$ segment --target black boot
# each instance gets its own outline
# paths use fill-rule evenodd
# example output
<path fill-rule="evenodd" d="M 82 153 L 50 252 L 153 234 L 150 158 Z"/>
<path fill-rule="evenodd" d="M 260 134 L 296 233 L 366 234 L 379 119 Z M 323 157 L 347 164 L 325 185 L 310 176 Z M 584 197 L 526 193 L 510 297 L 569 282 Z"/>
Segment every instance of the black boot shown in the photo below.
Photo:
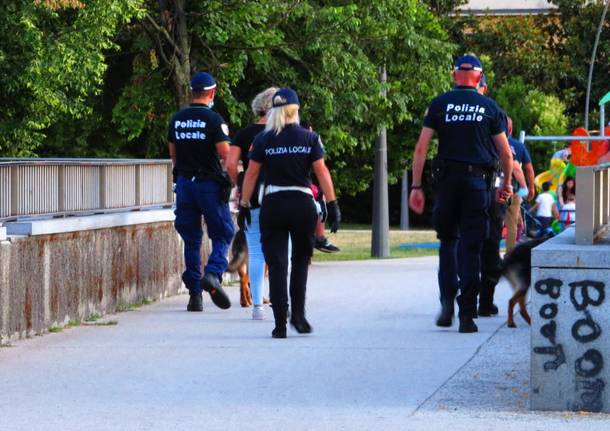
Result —
<path fill-rule="evenodd" d="M 488 317 L 497 315 L 499 312 L 498 308 L 495 304 L 491 303 L 492 304 L 479 304 L 478 313 L 479 316 L 484 317 Z"/>
<path fill-rule="evenodd" d="M 479 300 L 478 315 L 482 317 L 488 317 L 493 316 L 498 314 L 498 307 L 493 303 L 493 299 L 497 282 L 497 278 L 490 278 L 481 284 L 481 287 L 479 296 Z"/>
<path fill-rule="evenodd" d="M 287 308 L 277 309 L 273 308 L 274 317 L 275 321 L 275 327 L 272 333 L 272 338 L 286 338 L 287 336 L 286 324 L 287 316 L 286 318 L 287 312 Z"/>
<path fill-rule="evenodd" d="M 200 293 L 196 294 L 191 292 L 189 302 L 187 306 L 187 311 L 194 312 L 199 312 L 203 311 L 202 298 L 202 294 Z"/>
<path fill-rule="evenodd" d="M 312 333 L 313 329 L 304 316 L 300 316 L 298 317 L 294 315 L 290 318 L 290 323 L 299 334 L 307 334 Z"/>
<path fill-rule="evenodd" d="M 451 327 L 453 322 L 454 310 L 453 306 L 448 305 L 444 304 L 441 309 L 441 311 L 436 321 L 436 325 L 440 327 Z"/>
<path fill-rule="evenodd" d="M 478 328 L 475 323 L 472 317 L 470 316 L 460 316 L 459 331 L 461 333 L 474 333 L 478 332 Z"/>

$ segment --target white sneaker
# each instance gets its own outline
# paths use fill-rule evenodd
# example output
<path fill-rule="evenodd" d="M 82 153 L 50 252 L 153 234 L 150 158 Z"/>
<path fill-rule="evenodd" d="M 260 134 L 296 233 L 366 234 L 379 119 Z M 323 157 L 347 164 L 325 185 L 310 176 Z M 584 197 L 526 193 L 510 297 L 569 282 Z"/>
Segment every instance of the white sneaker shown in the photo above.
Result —
<path fill-rule="evenodd" d="M 264 320 L 265 318 L 265 314 L 264 310 L 263 305 L 254 305 L 252 312 L 252 319 L 255 320 Z"/>

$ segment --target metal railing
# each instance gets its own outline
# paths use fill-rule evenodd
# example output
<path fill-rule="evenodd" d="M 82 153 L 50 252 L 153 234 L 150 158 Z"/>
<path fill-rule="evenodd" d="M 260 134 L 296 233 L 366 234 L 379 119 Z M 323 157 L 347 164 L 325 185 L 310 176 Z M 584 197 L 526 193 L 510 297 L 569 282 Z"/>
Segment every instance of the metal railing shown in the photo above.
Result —
<path fill-rule="evenodd" d="M 576 221 L 575 242 L 582 245 L 593 244 L 595 240 L 602 236 L 606 233 L 608 225 L 610 213 L 610 163 L 600 165 L 577 168 L 578 193 L 576 195 L 576 207 L 578 211 Z"/>
<path fill-rule="evenodd" d="M 575 225 L 575 243 L 582 245 L 593 244 L 599 238 L 605 234 L 608 229 L 610 210 L 610 164 L 602 164 L 594 166 L 577 167 L 576 173 L 578 184 L 578 192 L 576 196 L 576 208 L 578 212 Z M 600 136 L 526 136 L 523 131 L 520 136 L 520 142 L 533 141 L 583 141 L 589 143 L 593 141 L 602 141 L 610 139 L 608 136 L 604 136 L 603 126 Z M 604 113 L 602 109 L 601 121 L 604 121 Z"/>
<path fill-rule="evenodd" d="M 24 217 L 48 215 L 58 216 L 88 213 L 100 213 L 140 209 L 148 207 L 170 207 L 173 203 L 174 197 L 172 189 L 172 164 L 170 160 L 91 159 L 8 159 L 0 158 L 0 222 Z"/>

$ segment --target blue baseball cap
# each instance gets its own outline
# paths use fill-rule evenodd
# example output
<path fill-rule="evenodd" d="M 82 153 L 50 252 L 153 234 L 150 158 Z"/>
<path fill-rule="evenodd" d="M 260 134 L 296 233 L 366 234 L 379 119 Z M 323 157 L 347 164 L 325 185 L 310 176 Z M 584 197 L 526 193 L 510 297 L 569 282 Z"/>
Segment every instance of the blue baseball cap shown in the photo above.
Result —
<path fill-rule="evenodd" d="M 482 64 L 476 56 L 468 54 L 460 57 L 455 61 L 454 66 L 454 70 L 461 70 L 468 71 L 473 70 L 482 72 L 483 70 Z"/>
<path fill-rule="evenodd" d="M 300 105 L 299 99 L 297 93 L 293 90 L 289 88 L 282 88 L 277 91 L 274 95 L 272 99 L 272 107 L 279 107 L 288 105 L 293 104 Z"/>
<path fill-rule="evenodd" d="M 216 87 L 216 83 L 212 75 L 208 73 L 204 72 L 198 72 L 193 76 L 191 80 L 190 87 L 192 91 L 201 91 L 210 90 Z"/>

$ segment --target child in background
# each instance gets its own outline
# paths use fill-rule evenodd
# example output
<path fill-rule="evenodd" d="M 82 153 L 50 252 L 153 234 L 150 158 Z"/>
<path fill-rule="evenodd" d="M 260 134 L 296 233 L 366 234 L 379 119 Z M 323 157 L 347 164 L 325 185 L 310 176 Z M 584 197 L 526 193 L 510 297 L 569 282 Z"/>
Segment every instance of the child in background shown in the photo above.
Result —
<path fill-rule="evenodd" d="M 538 195 L 536 199 L 535 204 L 531 207 L 530 212 L 536 211 L 536 217 L 541 224 L 542 232 L 546 233 L 550 227 L 553 220 L 559 218 L 559 212 L 554 197 L 549 191 L 551 186 L 551 182 L 546 182 L 542 184 L 543 192 Z"/>

